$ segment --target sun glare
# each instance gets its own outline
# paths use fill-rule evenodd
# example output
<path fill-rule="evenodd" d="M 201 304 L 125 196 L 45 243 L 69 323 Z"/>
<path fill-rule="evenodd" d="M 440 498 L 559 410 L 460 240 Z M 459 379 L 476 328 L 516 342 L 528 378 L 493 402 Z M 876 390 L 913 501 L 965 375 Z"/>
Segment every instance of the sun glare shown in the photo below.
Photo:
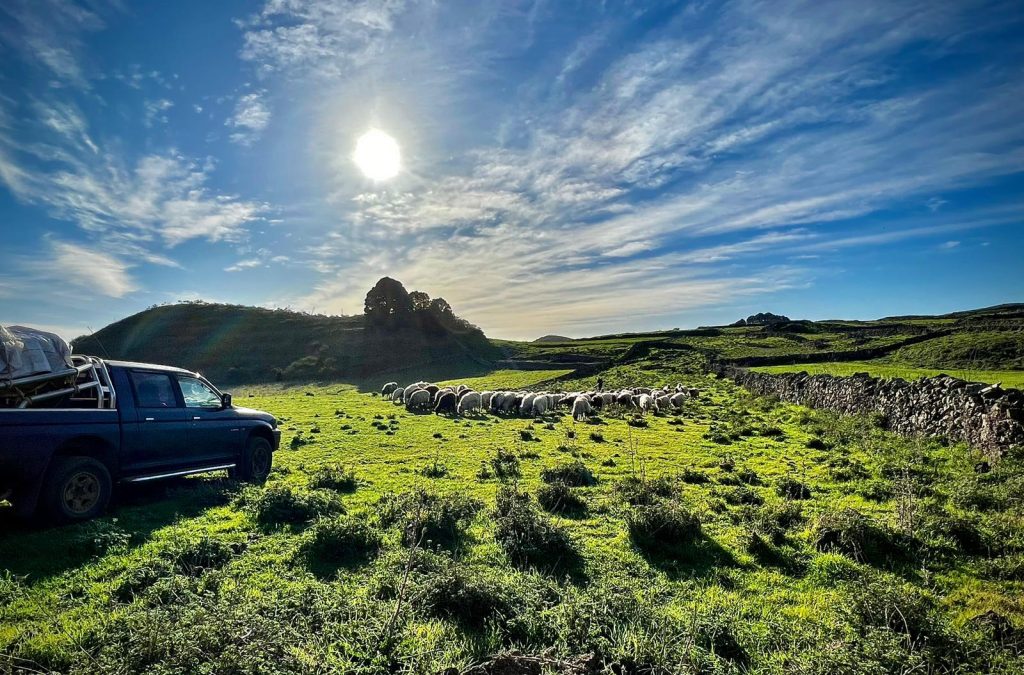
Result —
<path fill-rule="evenodd" d="M 353 160 L 365 176 L 375 181 L 383 181 L 393 178 L 399 172 L 401 164 L 401 157 L 398 143 L 393 137 L 382 131 L 374 129 L 365 133 L 358 139 L 353 156 Z"/>

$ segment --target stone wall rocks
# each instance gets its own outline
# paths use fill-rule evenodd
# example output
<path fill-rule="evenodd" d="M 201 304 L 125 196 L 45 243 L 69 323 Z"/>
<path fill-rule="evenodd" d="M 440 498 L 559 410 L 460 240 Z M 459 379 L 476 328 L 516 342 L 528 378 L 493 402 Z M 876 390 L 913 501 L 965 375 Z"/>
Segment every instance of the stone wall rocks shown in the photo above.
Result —
<path fill-rule="evenodd" d="M 758 395 L 774 395 L 785 401 L 847 414 L 876 413 L 882 415 L 889 430 L 905 435 L 941 436 L 953 441 L 963 441 L 996 458 L 1011 447 L 1024 444 L 1024 391 L 962 380 L 946 375 L 909 381 L 897 378 L 882 379 L 859 373 L 852 376 L 809 375 L 805 372 L 774 374 L 755 372 L 740 368 L 726 367 L 719 372 Z"/>

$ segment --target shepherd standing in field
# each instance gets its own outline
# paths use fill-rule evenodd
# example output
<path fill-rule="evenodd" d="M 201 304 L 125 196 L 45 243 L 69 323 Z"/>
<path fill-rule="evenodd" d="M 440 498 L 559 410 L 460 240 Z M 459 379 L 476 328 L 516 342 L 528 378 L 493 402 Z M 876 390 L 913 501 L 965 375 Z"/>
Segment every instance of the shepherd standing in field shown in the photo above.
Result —
<path fill-rule="evenodd" d="M 603 380 L 602 376 L 597 378 L 596 387 L 597 391 L 603 391 Z"/>

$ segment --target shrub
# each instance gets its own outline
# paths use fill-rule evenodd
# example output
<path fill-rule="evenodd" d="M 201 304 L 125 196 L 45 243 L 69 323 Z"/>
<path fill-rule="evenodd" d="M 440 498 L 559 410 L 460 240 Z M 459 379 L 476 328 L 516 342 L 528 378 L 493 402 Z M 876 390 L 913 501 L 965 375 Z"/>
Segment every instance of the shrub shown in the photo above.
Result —
<path fill-rule="evenodd" d="M 826 450 L 828 446 L 822 439 L 818 438 L 811 438 L 805 443 L 805 447 L 809 449 L 822 450 Z"/>
<path fill-rule="evenodd" d="M 580 497 L 565 482 L 554 482 L 539 486 L 537 493 L 537 501 L 542 508 L 553 513 L 567 513 L 580 512 L 586 510 L 586 502 Z"/>
<path fill-rule="evenodd" d="M 648 422 L 646 418 L 641 415 L 630 415 L 626 420 L 627 425 L 638 428 L 644 428 L 648 427 Z"/>
<path fill-rule="evenodd" d="M 169 547 L 160 552 L 160 557 L 172 564 L 173 571 L 189 576 L 198 576 L 208 570 L 223 567 L 235 554 L 244 550 L 244 545 L 240 544 L 233 545 L 219 539 L 204 536 L 197 539 L 176 538 L 171 540 Z"/>
<path fill-rule="evenodd" d="M 254 487 L 243 490 L 240 499 L 242 508 L 260 525 L 271 525 L 288 523 L 295 524 L 307 522 L 317 517 L 344 512 L 344 506 L 336 493 L 325 490 L 316 490 L 304 491 L 285 486 L 274 486 L 263 489 Z"/>
<path fill-rule="evenodd" d="M 650 480 L 633 476 L 629 476 L 619 481 L 616 485 L 616 490 L 628 504 L 635 506 L 644 505 L 651 505 L 660 500 L 672 497 L 676 492 L 674 483 L 670 477 L 663 476 Z"/>
<path fill-rule="evenodd" d="M 576 555 L 567 532 L 539 513 L 528 494 L 519 491 L 513 486 L 503 486 L 496 496 L 495 523 L 495 537 L 515 566 L 522 567 L 533 567 L 553 569 L 562 568 L 575 563 Z"/>
<path fill-rule="evenodd" d="M 132 537 L 130 533 L 117 526 L 116 518 L 111 520 L 95 520 L 83 524 L 69 542 L 69 548 L 73 553 L 90 556 L 101 556 L 112 550 L 123 549 L 131 543 Z"/>
<path fill-rule="evenodd" d="M 309 485 L 312 489 L 328 489 L 340 492 L 354 492 L 358 487 L 358 481 L 353 472 L 345 469 L 344 465 L 336 464 L 331 464 L 318 469 L 312 474 Z"/>
<path fill-rule="evenodd" d="M 761 485 L 762 483 L 756 471 L 750 468 L 745 468 L 737 473 L 737 478 L 743 483 L 750 485 Z"/>
<path fill-rule="evenodd" d="M 561 483 L 572 487 L 591 486 L 596 484 L 597 480 L 591 471 L 582 461 L 576 460 L 576 461 L 558 466 L 553 468 L 545 468 L 541 471 L 540 476 L 543 481 L 547 483 Z"/>
<path fill-rule="evenodd" d="M 702 533 L 700 519 L 675 500 L 668 500 L 649 505 L 641 505 L 633 508 L 626 514 L 626 522 L 630 538 L 637 547 L 649 553 L 674 554 L 696 541 Z"/>
<path fill-rule="evenodd" d="M 722 495 L 725 500 L 730 504 L 735 505 L 761 505 L 765 502 L 763 498 L 756 490 L 744 485 L 739 485 L 731 489 L 725 491 Z"/>
<path fill-rule="evenodd" d="M 807 576 L 810 580 L 818 585 L 827 587 L 832 586 L 839 582 L 860 579 L 864 573 L 859 565 L 846 556 L 836 553 L 825 553 L 815 556 L 810 562 Z"/>
<path fill-rule="evenodd" d="M 881 527 L 865 515 L 851 508 L 847 508 L 840 511 L 827 512 L 818 517 L 813 530 L 813 543 L 819 551 L 836 551 L 862 562 L 878 562 L 883 558 L 892 556 L 899 551 L 893 533 Z"/>
<path fill-rule="evenodd" d="M 530 430 L 526 429 L 521 429 L 523 430 L 519 430 L 519 434 L 522 441 L 530 441 L 534 440 L 533 434 Z"/>
<path fill-rule="evenodd" d="M 710 482 L 710 478 L 705 472 L 687 467 L 678 475 L 681 481 L 688 484 L 706 484 Z"/>
<path fill-rule="evenodd" d="M 442 478 L 448 475 L 449 471 L 448 466 L 435 460 L 432 463 L 420 469 L 418 473 L 428 478 Z"/>
<path fill-rule="evenodd" d="M 354 565 L 367 560 L 380 549 L 381 541 L 380 534 L 363 519 L 349 516 L 320 519 L 310 528 L 301 547 L 302 554 L 314 565 L 323 564 L 342 566 Z"/>
<path fill-rule="evenodd" d="M 452 620 L 469 629 L 481 629 L 487 621 L 496 617 L 505 618 L 512 614 L 517 597 L 515 592 L 500 574 L 488 570 L 461 564 L 446 553 L 425 551 L 419 553 L 410 568 L 408 582 L 411 593 L 416 599 L 417 606 L 428 615 Z M 395 558 L 370 581 L 370 592 L 374 597 L 391 599 L 398 596 L 408 563 L 407 559 Z"/>
<path fill-rule="evenodd" d="M 499 479 L 518 478 L 521 474 L 520 466 L 518 457 L 513 453 L 502 449 L 498 449 L 495 456 L 490 461 L 493 472 Z"/>
<path fill-rule="evenodd" d="M 812 494 L 810 488 L 805 484 L 793 478 L 787 477 L 778 481 L 776 485 L 776 493 L 783 498 L 794 500 L 803 500 L 810 499 Z"/>
<path fill-rule="evenodd" d="M 894 490 L 890 481 L 883 479 L 860 480 L 855 491 L 866 499 L 877 502 L 883 502 L 893 498 L 894 494 Z"/>
<path fill-rule="evenodd" d="M 605 440 L 602 433 L 598 431 L 590 432 L 589 437 L 593 442 L 601 443 Z"/>
<path fill-rule="evenodd" d="M 419 542 L 428 543 L 447 548 L 453 548 L 459 544 L 469 523 L 483 505 L 477 500 L 461 495 L 449 495 L 441 496 L 420 489 L 399 494 L 385 494 L 378 503 L 378 510 L 381 523 L 386 527 L 398 525 L 402 532 L 402 542 L 409 547 Z"/>

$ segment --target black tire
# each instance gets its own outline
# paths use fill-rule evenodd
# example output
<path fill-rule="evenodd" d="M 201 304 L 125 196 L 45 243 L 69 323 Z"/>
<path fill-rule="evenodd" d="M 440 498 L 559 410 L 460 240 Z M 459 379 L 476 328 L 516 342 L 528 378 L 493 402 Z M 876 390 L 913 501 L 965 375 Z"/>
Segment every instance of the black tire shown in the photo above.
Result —
<path fill-rule="evenodd" d="M 108 470 L 101 462 L 89 457 L 72 456 L 57 458 L 48 473 L 42 492 L 40 505 L 45 516 L 52 521 L 60 523 L 84 521 L 95 517 L 104 512 L 110 501 L 112 490 L 112 481 Z"/>
<path fill-rule="evenodd" d="M 253 436 L 248 441 L 239 463 L 231 473 L 232 477 L 247 482 L 260 484 L 266 481 L 272 467 L 273 450 L 270 442 L 262 436 Z"/>

